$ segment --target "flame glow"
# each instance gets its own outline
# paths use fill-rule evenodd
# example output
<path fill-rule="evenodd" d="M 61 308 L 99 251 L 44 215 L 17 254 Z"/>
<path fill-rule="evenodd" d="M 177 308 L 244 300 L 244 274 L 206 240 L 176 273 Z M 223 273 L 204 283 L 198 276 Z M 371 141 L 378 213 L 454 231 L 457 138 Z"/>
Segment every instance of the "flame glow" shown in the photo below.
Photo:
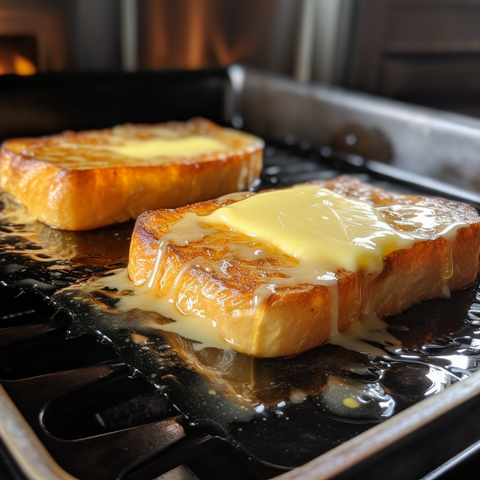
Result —
<path fill-rule="evenodd" d="M 36 73 L 36 69 L 34 64 L 31 61 L 19 54 L 15 53 L 13 57 L 14 73 L 17 73 L 19 75 L 32 75 Z"/>
<path fill-rule="evenodd" d="M 5 58 L 4 54 L 0 60 L 0 75 L 5 74 L 17 74 L 22 76 L 35 74 L 38 71 L 32 61 L 21 55 L 17 53 L 14 53 Z"/>

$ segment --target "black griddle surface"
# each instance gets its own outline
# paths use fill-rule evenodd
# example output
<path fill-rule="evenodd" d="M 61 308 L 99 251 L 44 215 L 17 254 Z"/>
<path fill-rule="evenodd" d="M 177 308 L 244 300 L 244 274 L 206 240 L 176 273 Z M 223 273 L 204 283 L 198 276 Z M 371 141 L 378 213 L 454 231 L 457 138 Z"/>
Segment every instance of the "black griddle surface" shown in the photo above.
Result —
<path fill-rule="evenodd" d="M 37 223 L 33 235 L 25 237 L 22 227 L 4 218 L 0 222 L 0 271 L 2 312 L 0 318 L 0 382 L 60 466 L 80 479 L 151 479 L 179 465 L 186 465 L 201 479 L 267 479 L 299 466 L 477 370 L 480 356 L 480 283 L 452 295 L 451 299 L 426 302 L 388 320 L 391 332 L 403 343 L 402 351 L 381 356 L 361 355 L 329 344 L 291 359 L 253 359 L 229 351 L 195 350 L 190 342 L 161 333 L 149 331 L 114 310 L 113 297 L 104 293 L 69 304 L 69 293 L 58 293 L 64 288 L 93 276 L 126 266 L 129 240 L 133 222 L 90 232 L 62 232 Z M 374 176 L 342 158 L 304 148 L 269 142 L 265 151 L 265 168 L 257 190 L 320 178 L 330 178 L 346 171 L 380 187 L 404 193 L 423 193 L 422 188 Z M 356 411 L 343 405 L 342 398 L 359 397 L 367 407 Z M 131 341 L 139 336 L 147 338 L 144 342 Z"/>

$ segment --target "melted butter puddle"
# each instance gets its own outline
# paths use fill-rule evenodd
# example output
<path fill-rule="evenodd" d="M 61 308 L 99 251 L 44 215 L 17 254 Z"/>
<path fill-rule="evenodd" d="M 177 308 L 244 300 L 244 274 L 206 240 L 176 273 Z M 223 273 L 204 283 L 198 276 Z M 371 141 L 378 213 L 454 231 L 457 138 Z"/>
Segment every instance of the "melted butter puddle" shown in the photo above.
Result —
<path fill-rule="evenodd" d="M 28 210 L 24 205 L 9 194 L 0 190 L 0 200 L 3 204 L 3 208 L 0 209 L 0 225 L 7 235 L 14 237 L 20 237 L 35 245 L 36 249 L 25 247 L 19 250 L 12 247 L 10 248 L 14 253 L 28 256 L 35 261 L 46 263 L 58 260 L 60 261 L 72 258 L 76 252 L 76 245 L 62 244 L 49 241 L 49 246 L 44 245 L 40 238 L 43 231 L 51 228 L 39 222 Z M 6 251 L 10 251 L 7 246 Z"/>
<path fill-rule="evenodd" d="M 192 347 L 196 350 L 201 350 L 205 348 L 230 349 L 231 343 L 227 341 L 216 327 L 216 323 L 210 319 L 192 314 L 181 312 L 177 309 L 173 300 L 159 297 L 146 285 L 134 287 L 128 276 L 128 269 L 122 269 L 116 271 L 112 274 L 80 286 L 70 288 L 79 289 L 86 294 L 101 290 L 116 290 L 122 295 L 115 307 L 118 311 L 126 312 L 136 309 L 157 313 L 173 322 L 164 324 L 151 320 L 146 321 L 143 326 L 162 331 L 174 333 L 195 342 Z M 359 320 L 353 321 L 347 329 L 341 332 L 334 330 L 330 336 L 329 343 L 360 353 L 381 356 L 385 355 L 385 351 L 368 343 L 373 342 L 385 346 L 387 350 L 400 348 L 402 343 L 387 330 L 388 324 L 372 313 L 365 315 Z M 336 279 L 332 283 L 332 289 L 336 291 Z M 334 317 L 332 315 L 332 324 L 335 329 Z"/>
<path fill-rule="evenodd" d="M 384 351 L 366 342 L 373 342 L 385 346 L 387 350 L 394 350 L 399 349 L 403 346 L 400 341 L 388 331 L 388 324 L 377 316 L 375 313 L 367 313 L 359 320 L 353 321 L 348 328 L 343 331 L 330 335 L 329 343 L 333 345 L 337 345 L 350 350 L 365 354 L 380 356 L 386 355 Z"/>
<path fill-rule="evenodd" d="M 122 269 L 112 274 L 82 286 L 73 288 L 80 288 L 83 293 L 91 293 L 99 290 L 116 289 L 120 294 L 127 293 L 122 295 L 115 307 L 118 311 L 126 312 L 134 309 L 155 312 L 168 319 L 174 320 L 170 323 L 163 324 L 153 321 L 148 321 L 144 326 L 167 332 L 171 332 L 198 343 L 194 344 L 195 349 L 211 348 L 228 349 L 228 343 L 215 326 L 215 322 L 207 318 L 194 315 L 184 311 L 180 312 L 175 305 L 173 300 L 155 295 L 148 285 L 134 286 L 129 278 L 127 269 Z"/>
<path fill-rule="evenodd" d="M 37 262 L 50 265 L 48 270 L 68 270 L 71 261 L 78 265 L 90 265 L 107 266 L 117 264 L 125 264 L 128 259 L 128 245 L 125 240 L 129 240 L 132 228 L 131 224 L 127 223 L 101 229 L 79 232 L 65 231 L 53 228 L 38 221 L 21 202 L 17 201 L 13 196 L 0 190 L 0 246 L 4 253 L 11 253 L 28 257 Z M 23 240 L 19 241 L 13 241 L 17 237 Z"/>

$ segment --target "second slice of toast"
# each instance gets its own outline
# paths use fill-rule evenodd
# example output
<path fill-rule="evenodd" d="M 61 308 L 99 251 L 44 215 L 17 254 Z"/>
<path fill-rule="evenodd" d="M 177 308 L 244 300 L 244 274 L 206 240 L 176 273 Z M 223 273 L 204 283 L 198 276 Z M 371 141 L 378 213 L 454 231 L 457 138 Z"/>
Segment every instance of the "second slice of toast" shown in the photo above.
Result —
<path fill-rule="evenodd" d="M 221 127 L 205 119 L 197 118 L 189 121 L 150 125 L 126 125 L 103 130 L 71 132 L 39 138 L 12 139 L 4 142 L 0 154 L 0 187 L 20 200 L 40 221 L 57 228 L 67 230 L 88 230 L 133 219 L 146 210 L 177 207 L 217 197 L 232 192 L 245 189 L 259 176 L 262 166 L 263 140 L 246 133 Z"/>

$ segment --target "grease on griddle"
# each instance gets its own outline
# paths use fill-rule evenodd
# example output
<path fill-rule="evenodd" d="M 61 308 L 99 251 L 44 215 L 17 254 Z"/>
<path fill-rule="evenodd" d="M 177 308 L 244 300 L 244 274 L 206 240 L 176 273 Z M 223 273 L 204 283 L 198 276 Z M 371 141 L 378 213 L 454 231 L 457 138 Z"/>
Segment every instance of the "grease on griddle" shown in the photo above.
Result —
<path fill-rule="evenodd" d="M 88 232 L 62 232 L 43 225 L 28 217 L 17 202 L 2 193 L 3 210 L 0 214 L 0 274 L 4 284 L 43 291 L 60 308 L 67 310 L 72 316 L 70 336 L 89 334 L 113 344 L 123 359 L 169 397 L 191 423 L 201 423 L 206 417 L 216 422 L 240 445 L 247 430 L 257 428 L 260 421 L 281 428 L 294 419 L 297 411 L 316 411 L 336 421 L 372 425 L 463 378 L 478 369 L 480 354 L 480 335 L 477 331 L 480 317 L 480 289 L 478 284 L 456 293 L 448 301 L 438 300 L 423 303 L 388 321 L 390 328 L 404 346 L 396 352 L 387 352 L 381 345 L 375 344 L 382 356 L 364 355 L 329 344 L 293 358 L 283 359 L 255 359 L 226 349 L 196 348 L 196 342 L 179 336 L 174 333 L 151 328 L 152 324 L 171 322 L 155 313 L 135 309 L 123 312 L 116 308 L 118 301 L 130 292 L 106 288 L 102 290 L 84 290 L 77 285 L 87 279 L 126 265 L 132 223 Z M 321 453 L 325 431 L 322 426 L 327 420 L 317 421 L 308 426 L 312 441 L 311 458 Z M 352 432 L 338 434 L 344 438 L 353 435 L 359 429 L 351 427 Z"/>
<path fill-rule="evenodd" d="M 82 232 L 63 231 L 48 226 L 37 221 L 28 211 L 25 206 L 16 200 L 10 195 L 0 190 L 0 230 L 1 236 L 0 253 L 10 252 L 25 256 L 38 262 L 52 263 L 51 269 L 59 269 L 61 264 L 67 264 L 69 268 L 84 267 L 92 266 L 105 268 L 117 265 L 123 265 L 127 262 L 130 236 L 133 229 L 133 222 L 128 222 L 105 228 Z"/>

